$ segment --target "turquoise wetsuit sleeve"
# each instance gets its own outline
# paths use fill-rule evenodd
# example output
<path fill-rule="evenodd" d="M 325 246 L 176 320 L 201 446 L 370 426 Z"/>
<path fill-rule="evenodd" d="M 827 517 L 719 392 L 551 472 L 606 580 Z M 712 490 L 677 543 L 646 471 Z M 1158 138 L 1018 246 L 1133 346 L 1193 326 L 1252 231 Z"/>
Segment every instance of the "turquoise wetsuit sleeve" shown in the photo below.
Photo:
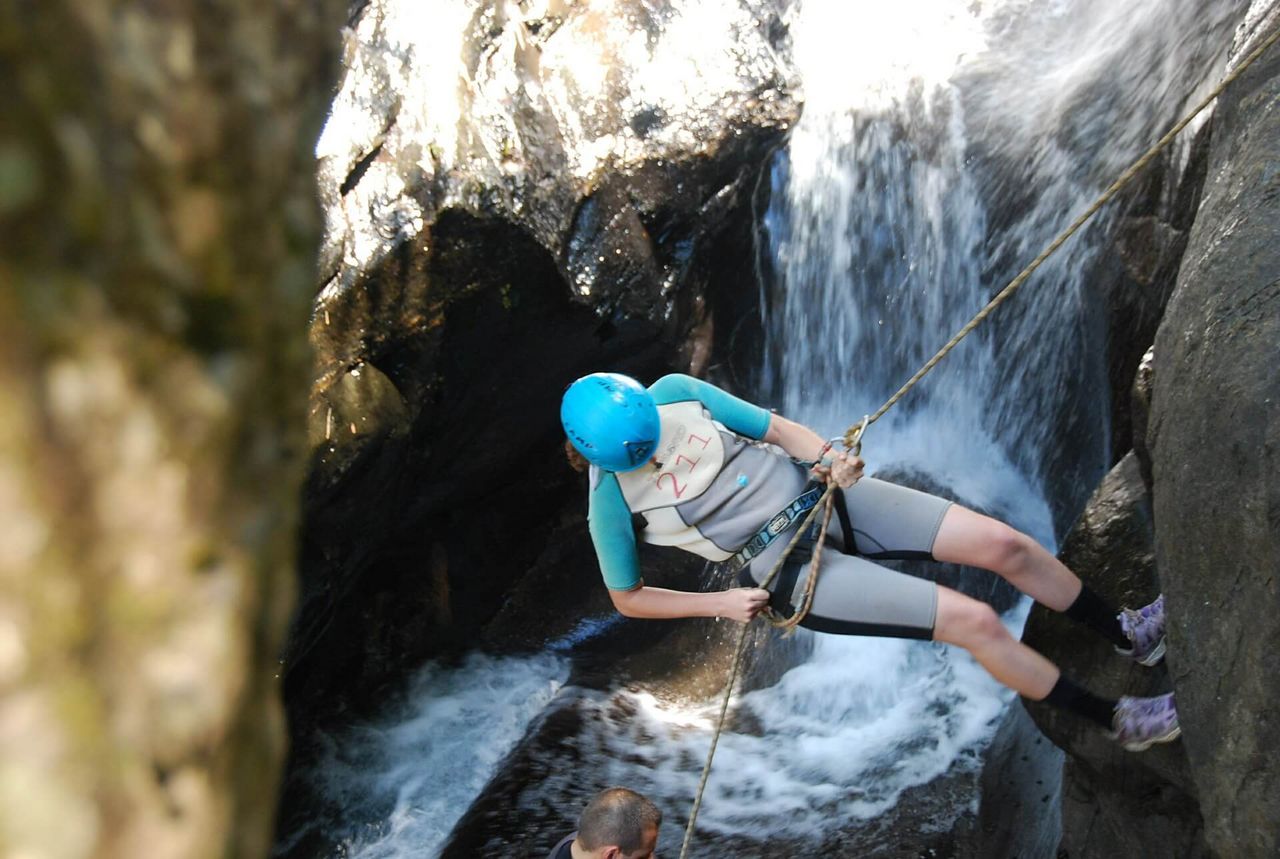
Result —
<path fill-rule="evenodd" d="M 730 394 L 711 384 L 684 374 L 671 374 L 661 378 L 651 385 L 649 390 L 658 405 L 691 400 L 699 400 L 714 420 L 718 421 L 737 434 L 758 440 L 763 438 L 770 425 L 770 413 L 766 410 Z"/>
<path fill-rule="evenodd" d="M 641 583 L 640 565 L 630 513 L 615 475 L 605 472 L 589 494 L 589 529 L 606 586 L 612 590 L 631 590 Z"/>

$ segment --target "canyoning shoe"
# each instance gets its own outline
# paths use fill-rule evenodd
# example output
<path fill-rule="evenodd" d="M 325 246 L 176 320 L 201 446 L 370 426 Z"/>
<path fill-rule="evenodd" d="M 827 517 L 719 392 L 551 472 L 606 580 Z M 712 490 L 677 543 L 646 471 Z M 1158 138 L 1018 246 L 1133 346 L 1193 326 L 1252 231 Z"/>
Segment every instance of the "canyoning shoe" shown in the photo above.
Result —
<path fill-rule="evenodd" d="M 1154 666 L 1165 656 L 1165 618 L 1163 594 L 1152 603 L 1137 610 L 1124 609 L 1118 616 L 1122 631 L 1131 643 L 1128 648 L 1115 647 L 1118 653 L 1132 658 L 1140 664 L 1146 666 Z"/>
<path fill-rule="evenodd" d="M 1128 751 L 1141 751 L 1156 743 L 1169 742 L 1179 737 L 1181 732 L 1173 693 L 1150 698 L 1120 697 L 1113 718 L 1113 731 L 1108 735 Z"/>

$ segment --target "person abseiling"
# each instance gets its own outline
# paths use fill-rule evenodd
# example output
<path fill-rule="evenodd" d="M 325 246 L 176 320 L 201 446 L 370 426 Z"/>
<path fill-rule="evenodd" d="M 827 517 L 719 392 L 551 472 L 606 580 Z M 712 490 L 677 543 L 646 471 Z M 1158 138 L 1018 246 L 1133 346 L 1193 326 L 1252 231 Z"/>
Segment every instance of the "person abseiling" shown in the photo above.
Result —
<path fill-rule="evenodd" d="M 829 445 L 811 429 L 738 398 L 706 382 L 681 374 L 666 375 L 647 389 L 632 378 L 616 373 L 593 373 L 569 385 L 560 410 L 570 458 L 590 467 L 589 528 L 612 604 L 623 614 L 635 618 L 724 617 L 747 623 L 769 603 L 785 614 L 799 603 L 806 578 L 798 573 L 804 561 L 789 556 L 771 591 L 756 587 L 785 549 L 791 533 L 822 493 L 807 483 L 834 480 L 843 493 L 852 535 L 833 516 L 825 540 L 835 551 L 824 552 L 812 605 L 800 625 L 819 632 L 936 640 L 963 647 L 1000 682 L 1025 697 L 1071 711 L 1098 724 L 1126 749 L 1137 751 L 1180 736 L 1174 695 L 1113 700 L 1096 696 L 1065 677 L 1051 661 L 1010 635 L 991 606 L 939 584 L 880 566 L 876 559 L 928 559 L 989 569 L 1038 602 L 1089 626 L 1141 665 L 1154 665 L 1164 656 L 1164 597 L 1141 609 L 1117 612 L 1035 540 L 1003 523 L 927 493 L 862 475 L 865 463 L 856 455 L 828 453 Z M 639 537 L 648 543 L 679 547 L 715 562 L 732 560 L 743 568 L 740 587 L 718 592 L 686 592 L 647 586 L 641 575 L 632 514 L 644 517 Z"/>

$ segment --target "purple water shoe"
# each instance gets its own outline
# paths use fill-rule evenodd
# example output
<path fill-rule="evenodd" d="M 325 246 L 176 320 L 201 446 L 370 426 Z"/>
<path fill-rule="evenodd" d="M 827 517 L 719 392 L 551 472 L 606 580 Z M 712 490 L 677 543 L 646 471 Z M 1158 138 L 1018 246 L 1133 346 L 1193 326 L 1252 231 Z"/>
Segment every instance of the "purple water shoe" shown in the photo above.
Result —
<path fill-rule="evenodd" d="M 1169 742 L 1179 737 L 1181 732 L 1173 693 L 1149 698 L 1120 697 L 1113 718 L 1113 730 L 1109 736 L 1130 751 L 1141 751 L 1156 743 Z"/>
<path fill-rule="evenodd" d="M 1122 631 L 1132 644 L 1128 649 L 1116 647 L 1117 652 L 1132 658 L 1142 665 L 1153 666 L 1163 658 L 1165 653 L 1165 617 L 1163 595 L 1160 595 L 1154 602 L 1137 610 L 1125 609 L 1118 616 Z"/>

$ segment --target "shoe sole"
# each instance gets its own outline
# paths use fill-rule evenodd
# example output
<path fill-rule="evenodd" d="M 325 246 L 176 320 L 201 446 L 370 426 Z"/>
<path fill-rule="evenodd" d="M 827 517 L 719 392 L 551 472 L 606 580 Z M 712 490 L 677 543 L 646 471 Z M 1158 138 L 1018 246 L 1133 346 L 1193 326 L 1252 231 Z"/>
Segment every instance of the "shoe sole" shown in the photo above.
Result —
<path fill-rule="evenodd" d="M 1137 660 L 1139 664 L 1148 667 L 1158 664 L 1164 657 L 1166 650 L 1166 645 L 1165 638 L 1162 637 L 1157 646 L 1144 658 Z"/>
<path fill-rule="evenodd" d="M 1169 742 L 1179 737 L 1181 733 L 1180 726 L 1174 726 L 1170 731 L 1165 734 L 1140 741 L 1127 743 L 1123 743 L 1122 746 L 1125 750 L 1133 752 L 1144 751 L 1153 744 Z"/>
<path fill-rule="evenodd" d="M 1157 664 L 1164 658 L 1166 650 L 1166 642 L 1163 636 L 1156 647 L 1144 657 L 1140 659 L 1134 657 L 1133 648 L 1123 649 L 1119 647 L 1114 648 L 1117 654 L 1125 657 L 1134 659 L 1137 663 L 1146 667 L 1151 667 Z"/>

